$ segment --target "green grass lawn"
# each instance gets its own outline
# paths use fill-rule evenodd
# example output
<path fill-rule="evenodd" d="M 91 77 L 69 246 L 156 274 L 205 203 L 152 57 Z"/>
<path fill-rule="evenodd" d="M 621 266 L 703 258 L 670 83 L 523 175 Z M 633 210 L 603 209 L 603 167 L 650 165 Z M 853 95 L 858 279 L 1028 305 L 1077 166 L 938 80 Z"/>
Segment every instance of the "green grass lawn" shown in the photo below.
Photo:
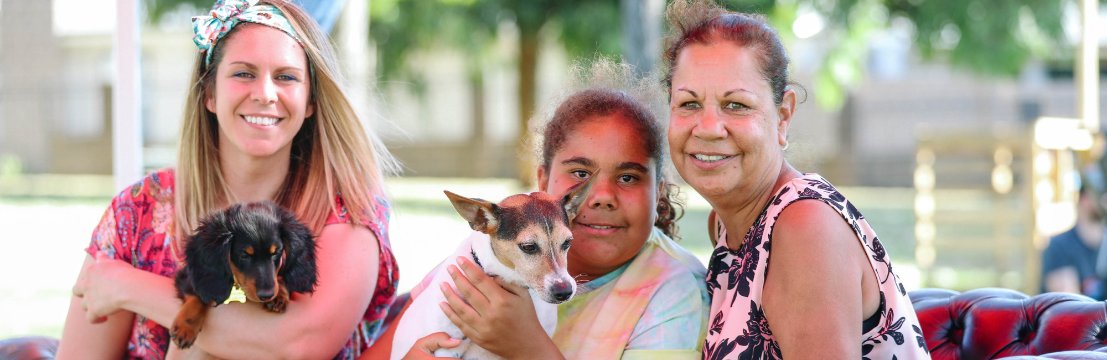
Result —
<path fill-rule="evenodd" d="M 110 200 L 111 191 L 83 192 L 81 197 L 50 196 L 48 190 L 31 197 L 0 194 L 0 238 L 6 249 L 0 255 L 0 295 L 0 338 L 32 334 L 59 336 L 68 305 L 70 290 L 84 257 L 90 234 Z M 401 267 L 400 291 L 409 289 L 454 249 L 470 230 L 455 212 L 442 193 L 446 189 L 467 196 L 498 200 L 512 193 L 521 191 L 513 181 L 501 179 L 459 179 L 397 178 L 388 180 L 388 187 L 393 203 L 393 216 L 390 223 L 391 243 Z M 912 194 L 910 189 L 859 189 L 842 189 L 857 205 L 880 235 L 909 288 L 913 288 L 912 281 L 914 241 L 913 231 Z M 704 260 L 712 249 L 707 240 L 706 221 L 709 208 L 705 202 L 689 189 L 682 191 L 688 198 L 685 214 L 679 223 L 683 245 Z M 953 271 L 951 284 L 989 285 L 990 277 Z M 952 277 L 946 271 L 939 276 Z M 958 280 L 966 275 L 970 280 Z"/>

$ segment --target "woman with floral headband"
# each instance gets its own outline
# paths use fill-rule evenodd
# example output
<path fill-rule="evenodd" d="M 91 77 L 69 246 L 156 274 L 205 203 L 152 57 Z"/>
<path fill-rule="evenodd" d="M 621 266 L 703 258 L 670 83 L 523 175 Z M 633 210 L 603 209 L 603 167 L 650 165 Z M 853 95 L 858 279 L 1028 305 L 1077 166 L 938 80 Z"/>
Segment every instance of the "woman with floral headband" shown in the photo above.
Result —
<path fill-rule="evenodd" d="M 218 0 L 209 15 L 194 18 L 195 41 L 199 49 L 182 127 L 177 167 L 154 172 L 115 197 L 92 236 L 87 258 L 77 279 L 57 358 L 162 358 L 179 354 L 167 331 L 181 305 L 171 278 L 182 264 L 183 244 L 203 216 L 237 202 L 271 200 L 291 210 L 317 235 L 318 285 L 312 295 L 294 296 L 283 314 L 274 314 L 255 304 L 227 304 L 212 309 L 191 351 L 223 358 L 353 358 L 375 341 L 384 311 L 392 301 L 399 276 L 387 235 L 388 206 L 382 186 L 383 175 L 396 167 L 393 159 L 372 133 L 366 133 L 343 91 L 334 52 L 326 37 L 302 10 L 284 0 Z"/>

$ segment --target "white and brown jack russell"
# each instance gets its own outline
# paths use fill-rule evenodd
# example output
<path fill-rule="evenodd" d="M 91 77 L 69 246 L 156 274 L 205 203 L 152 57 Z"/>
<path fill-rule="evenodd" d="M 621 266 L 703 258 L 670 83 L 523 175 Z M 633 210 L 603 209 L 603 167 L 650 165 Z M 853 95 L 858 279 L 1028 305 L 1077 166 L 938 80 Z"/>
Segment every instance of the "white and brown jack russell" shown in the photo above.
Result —
<path fill-rule="evenodd" d="M 463 242 L 456 252 L 432 271 L 431 287 L 444 282 L 454 284 L 445 269 L 460 256 L 467 257 L 483 268 L 486 273 L 509 283 L 519 284 L 528 288 L 540 323 L 549 336 L 556 327 L 557 305 L 571 298 L 576 289 L 576 283 L 566 270 L 566 255 L 572 240 L 570 225 L 587 196 L 592 183 L 588 180 L 560 199 L 544 192 L 511 195 L 498 203 L 464 197 L 445 191 L 456 210 L 476 231 Z M 444 295 L 436 289 L 428 289 L 415 298 L 398 323 L 393 342 L 391 360 L 401 359 L 421 337 L 437 332 L 446 332 L 451 338 L 462 339 L 461 345 L 450 349 L 441 349 L 435 352 L 435 357 L 450 357 L 468 359 L 498 359 L 499 357 L 469 341 L 441 310 L 438 304 L 444 301 Z"/>

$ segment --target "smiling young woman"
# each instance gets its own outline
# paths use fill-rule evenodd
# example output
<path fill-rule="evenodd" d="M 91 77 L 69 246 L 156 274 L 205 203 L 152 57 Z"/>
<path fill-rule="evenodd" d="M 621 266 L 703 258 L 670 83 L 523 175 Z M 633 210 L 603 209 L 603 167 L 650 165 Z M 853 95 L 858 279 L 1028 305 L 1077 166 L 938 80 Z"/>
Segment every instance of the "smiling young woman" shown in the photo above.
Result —
<path fill-rule="evenodd" d="M 116 195 L 93 234 L 86 260 L 76 283 L 57 358 L 136 358 L 157 359 L 182 355 L 210 355 L 221 358 L 355 358 L 378 338 L 383 317 L 395 294 L 398 269 L 387 238 L 389 206 L 383 190 L 383 177 L 396 163 L 372 132 L 366 131 L 342 89 L 335 52 L 312 18 L 287 0 L 219 0 L 206 15 L 193 18 L 198 50 L 187 101 L 176 167 L 157 171 Z M 168 329 L 181 305 L 171 278 L 182 265 L 184 243 L 195 231 L 202 217 L 236 203 L 270 200 L 290 210 L 316 235 L 318 284 L 312 295 L 294 296 L 283 314 L 273 314 L 257 304 L 226 304 L 212 309 L 195 344 L 184 354 L 171 344 Z"/>

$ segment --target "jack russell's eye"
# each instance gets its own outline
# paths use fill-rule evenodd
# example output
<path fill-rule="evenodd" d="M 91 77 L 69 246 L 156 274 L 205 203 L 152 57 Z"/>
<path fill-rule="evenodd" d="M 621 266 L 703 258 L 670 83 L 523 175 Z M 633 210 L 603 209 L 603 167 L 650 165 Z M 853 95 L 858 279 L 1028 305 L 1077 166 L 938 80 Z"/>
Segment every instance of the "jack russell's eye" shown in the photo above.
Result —
<path fill-rule="evenodd" d="M 561 248 L 563 251 L 567 251 L 570 247 L 573 239 L 571 238 L 567 239 L 566 239 L 561 246 Z"/>
<path fill-rule="evenodd" d="M 529 255 L 537 254 L 539 250 L 539 246 L 533 243 L 524 243 L 518 245 L 519 249 L 526 254 L 531 254 Z"/>

